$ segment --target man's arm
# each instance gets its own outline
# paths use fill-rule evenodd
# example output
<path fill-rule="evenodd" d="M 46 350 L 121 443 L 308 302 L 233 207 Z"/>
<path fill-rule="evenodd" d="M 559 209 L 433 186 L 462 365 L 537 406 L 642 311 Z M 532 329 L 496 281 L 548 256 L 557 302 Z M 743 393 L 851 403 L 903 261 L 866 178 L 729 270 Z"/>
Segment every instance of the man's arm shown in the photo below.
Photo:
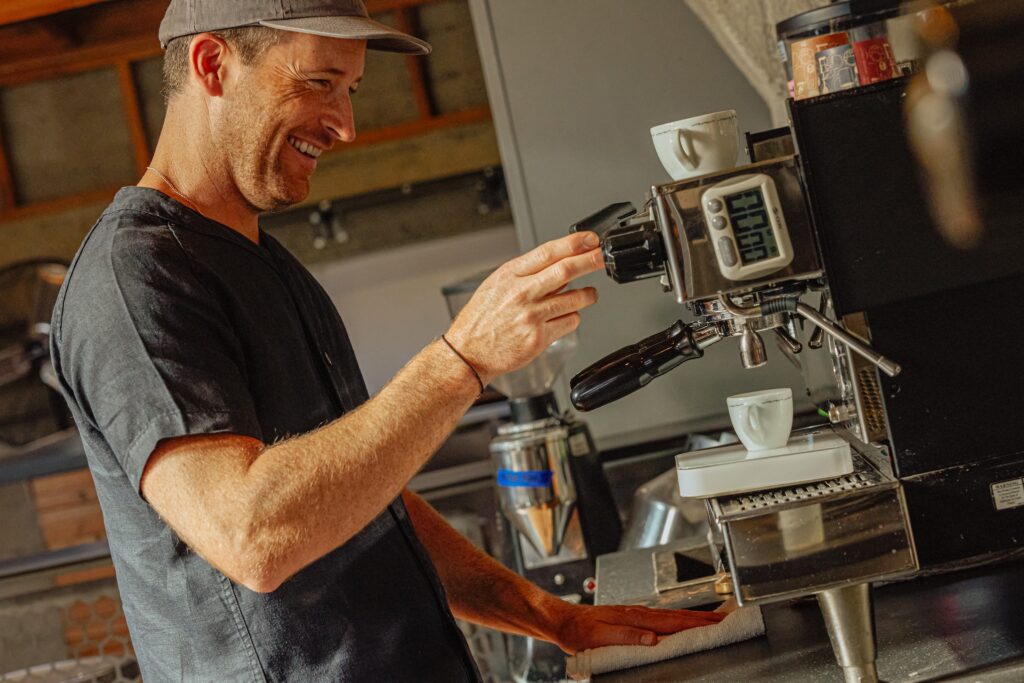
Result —
<path fill-rule="evenodd" d="M 446 522 L 432 507 L 415 494 L 405 490 L 403 499 L 417 533 L 437 569 L 448 596 L 450 607 L 457 617 L 493 628 L 553 642 L 570 654 L 586 649 L 608 645 L 654 645 L 658 637 L 694 627 L 717 623 L 725 616 L 716 612 L 677 610 L 655 610 L 642 607 L 609 606 L 595 607 L 570 604 L 543 590 L 506 568 L 474 546 Z"/>
<path fill-rule="evenodd" d="M 148 460 L 141 482 L 142 493 L 155 510 L 188 545 L 229 577 L 255 591 L 272 591 L 294 573 L 347 541 L 383 511 L 446 438 L 480 391 L 472 370 L 442 342 L 434 342 L 414 358 L 379 394 L 355 411 L 315 431 L 272 445 L 236 435 L 185 436 L 161 442 Z M 448 331 L 448 338 L 486 382 L 497 375 L 524 366 L 555 340 L 579 326 L 578 310 L 594 303 L 597 293 L 591 288 L 561 291 L 571 280 L 601 268 L 602 262 L 594 233 L 580 233 L 546 244 L 502 266 L 483 283 Z"/>

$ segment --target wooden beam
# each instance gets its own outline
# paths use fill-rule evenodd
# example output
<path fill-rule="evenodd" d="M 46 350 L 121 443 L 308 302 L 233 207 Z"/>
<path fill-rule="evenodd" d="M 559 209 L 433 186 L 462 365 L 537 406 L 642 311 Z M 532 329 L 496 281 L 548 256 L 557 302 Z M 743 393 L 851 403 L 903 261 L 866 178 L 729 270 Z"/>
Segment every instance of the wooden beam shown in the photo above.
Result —
<path fill-rule="evenodd" d="M 16 206 L 16 197 L 13 179 L 2 134 L 2 126 L 0 126 L 0 215 L 7 211 L 13 210 Z"/>
<path fill-rule="evenodd" d="M 117 64 L 117 68 L 125 115 L 128 122 L 137 170 L 140 176 L 144 175 L 151 160 L 152 155 L 146 133 L 145 126 L 141 111 L 140 100 L 132 69 L 131 63 L 126 60 L 120 60 Z"/>
<path fill-rule="evenodd" d="M 0 25 L 4 25 L 36 18 L 72 9 L 85 7 L 101 3 L 108 0 L 4 0 L 0 5 Z"/>
<path fill-rule="evenodd" d="M 113 66 L 122 61 L 130 62 L 144 60 L 162 54 L 156 35 L 145 38 L 134 38 L 123 41 L 85 47 L 39 57 L 32 57 L 0 64 L 0 86 L 10 86 Z"/>
<path fill-rule="evenodd" d="M 372 129 L 358 135 L 355 141 L 335 148 L 336 153 L 353 147 L 381 143 L 423 134 L 440 129 L 490 120 L 491 112 L 489 107 L 483 106 L 425 119 L 420 119 L 400 124 L 380 128 Z"/>
<path fill-rule="evenodd" d="M 55 213 L 88 205 L 111 200 L 121 186 L 111 186 L 45 201 L 28 204 L 0 211 L 0 223 Z"/>
<path fill-rule="evenodd" d="M 425 66 L 426 62 L 418 55 L 407 55 L 405 59 L 406 65 L 417 106 L 418 113 L 421 119 L 428 119 L 434 116 L 436 112 L 432 96 L 429 89 Z M 412 9 L 408 7 L 401 7 L 395 11 L 396 19 L 396 26 L 399 30 L 415 36 L 414 23 L 412 15 Z"/>
<path fill-rule="evenodd" d="M 392 126 L 369 130 L 359 135 L 355 141 L 335 148 L 333 155 L 355 147 L 366 146 L 421 135 L 445 128 L 461 126 L 491 120 L 490 108 L 485 106 L 452 113 L 423 120 L 417 120 Z M 0 223 L 43 215 L 110 200 L 121 187 L 108 187 L 46 201 L 0 210 Z"/>

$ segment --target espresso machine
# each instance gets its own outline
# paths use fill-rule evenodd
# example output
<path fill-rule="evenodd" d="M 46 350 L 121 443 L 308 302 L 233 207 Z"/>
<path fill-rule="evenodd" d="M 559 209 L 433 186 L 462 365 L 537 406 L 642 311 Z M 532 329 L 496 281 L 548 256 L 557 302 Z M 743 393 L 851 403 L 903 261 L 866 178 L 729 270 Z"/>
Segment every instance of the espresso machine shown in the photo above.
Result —
<path fill-rule="evenodd" d="M 571 379 L 571 401 L 584 412 L 620 399 L 687 361 L 699 361 L 708 346 L 735 338 L 743 368 L 766 363 L 763 335 L 774 336 L 780 349 L 802 368 L 810 396 L 829 423 L 813 430 L 845 439 L 853 451 L 853 470 L 844 476 L 719 493 L 706 498 L 710 521 L 720 531 L 735 597 L 742 606 L 815 594 L 821 607 L 838 661 L 848 681 L 877 681 L 870 583 L 911 576 L 920 570 L 941 571 L 1014 556 L 1024 544 L 1024 448 L 1000 407 L 1015 405 L 1024 374 L 1019 352 L 1020 318 L 1013 313 L 1024 291 L 1024 230 L 1020 230 L 1021 180 L 1020 145 L 997 145 L 1021 140 L 1007 97 L 1019 105 L 1022 70 L 1018 63 L 993 58 L 992 44 L 1004 44 L 1003 56 L 1020 52 L 1009 43 L 1024 23 L 1020 4 L 981 1 L 934 9 L 924 27 L 938 34 L 937 46 L 922 54 L 917 77 L 906 73 L 789 101 L 790 128 L 753 137 L 774 143 L 750 148 L 752 164 L 652 188 L 645 208 L 614 204 L 573 226 L 601 233 L 607 274 L 619 283 L 659 277 L 664 290 L 689 312 L 689 318 L 601 359 Z M 870 5 L 876 19 L 900 12 L 896 3 L 850 1 L 817 10 L 826 22 L 812 34 L 857 28 L 849 13 L 855 5 Z M 802 353 L 825 346 L 827 354 Z M 761 149 L 784 150 L 763 157 Z"/>
<path fill-rule="evenodd" d="M 573 227 L 600 232 L 608 275 L 621 284 L 660 276 L 663 288 L 691 313 L 692 322 L 678 320 L 667 329 L 601 359 L 571 379 L 571 398 L 577 410 L 590 410 L 622 398 L 687 361 L 698 361 L 710 345 L 735 339 L 740 365 L 749 369 L 768 362 L 762 335 L 774 335 L 783 351 L 797 358 L 803 350 L 801 320 L 815 329 L 807 345 L 818 346 L 830 339 L 830 348 L 855 357 L 873 371 L 898 377 L 902 366 L 875 350 L 867 341 L 828 317 L 830 293 L 798 157 L 791 155 L 652 188 L 650 207 L 639 213 L 626 203 L 610 206 Z M 763 475 L 773 472 L 770 459 L 736 460 L 734 445 L 679 456 L 678 469 L 737 468 L 713 480 L 724 482 L 722 490 L 704 490 L 712 526 L 722 534 L 734 594 L 740 605 L 762 604 L 807 595 L 817 595 L 838 656 L 849 681 L 875 681 L 870 582 L 904 576 L 918 567 L 903 491 L 884 465 L 880 450 L 851 431 L 827 427 L 793 437 L 806 443 L 848 444 L 852 456 L 843 475 L 820 481 L 812 467 L 823 459 L 806 460 L 812 469 L 798 475 L 792 483 L 741 478 L 753 466 Z M 818 298 L 817 307 L 804 301 Z M 694 495 L 684 485 L 682 495 Z"/>

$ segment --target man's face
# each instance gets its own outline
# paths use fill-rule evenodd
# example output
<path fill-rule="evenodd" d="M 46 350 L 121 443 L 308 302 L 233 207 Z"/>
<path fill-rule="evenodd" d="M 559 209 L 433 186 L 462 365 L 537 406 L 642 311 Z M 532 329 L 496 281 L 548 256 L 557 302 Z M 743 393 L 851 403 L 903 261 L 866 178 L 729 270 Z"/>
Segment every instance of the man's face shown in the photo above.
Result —
<path fill-rule="evenodd" d="M 251 66 L 241 65 L 235 56 L 236 77 L 225 83 L 222 109 L 214 127 L 214 142 L 223 152 L 234 181 L 245 200 L 257 211 L 273 211 L 302 201 L 309 194 L 309 180 L 316 168 L 318 157 L 340 140 L 348 142 L 356 138 L 351 98 L 363 75 L 367 42 L 292 33 L 282 36 L 281 43 L 270 48 Z"/>

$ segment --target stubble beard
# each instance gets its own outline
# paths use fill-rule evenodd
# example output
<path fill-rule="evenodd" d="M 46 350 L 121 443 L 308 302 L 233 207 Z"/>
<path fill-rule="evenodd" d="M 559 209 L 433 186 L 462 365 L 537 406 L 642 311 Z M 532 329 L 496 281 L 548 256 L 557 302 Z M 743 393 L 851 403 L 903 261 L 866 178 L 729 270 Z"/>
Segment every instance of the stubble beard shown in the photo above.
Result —
<path fill-rule="evenodd" d="M 257 213 L 278 211 L 302 201 L 308 196 L 309 183 L 290 182 L 282 165 L 283 146 L 288 144 L 287 139 L 278 139 L 275 133 L 279 128 L 272 119 L 271 107 L 262 107 L 250 97 L 236 103 L 225 118 L 217 146 L 225 152 L 227 165 L 241 198 Z"/>

